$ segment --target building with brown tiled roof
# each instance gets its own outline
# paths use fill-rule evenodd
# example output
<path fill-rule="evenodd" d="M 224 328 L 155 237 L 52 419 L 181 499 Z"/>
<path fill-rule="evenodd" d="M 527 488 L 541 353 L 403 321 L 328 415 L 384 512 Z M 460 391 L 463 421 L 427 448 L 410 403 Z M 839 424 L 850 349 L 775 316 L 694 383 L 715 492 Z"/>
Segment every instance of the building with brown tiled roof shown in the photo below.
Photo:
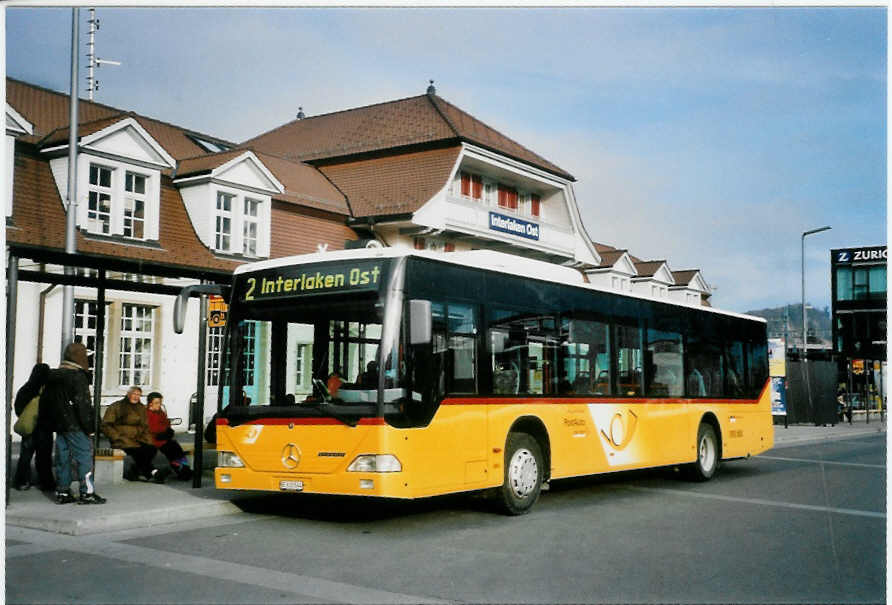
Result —
<path fill-rule="evenodd" d="M 37 360 L 58 363 L 62 290 L 55 285 L 75 283 L 76 337 L 104 359 L 95 387 L 105 401 L 118 398 L 130 383 L 166 393 L 171 415 L 187 416 L 189 394 L 195 391 L 198 329 L 197 314 L 185 336 L 172 333 L 171 319 L 174 294 L 189 281 L 229 282 L 233 270 L 243 262 L 341 248 L 358 237 L 346 222 L 351 213 L 345 196 L 321 171 L 304 163 L 246 149 L 235 149 L 232 143 L 155 119 L 80 99 L 76 175 L 76 257 L 65 255 L 69 160 L 68 95 L 11 79 L 7 81 L 7 143 L 12 177 L 6 199 L 6 244 L 18 275 L 16 295 L 19 317 L 12 340 L 17 344 L 13 378 L 20 383 Z M 77 276 L 67 277 L 61 273 L 63 263 L 78 266 Z M 210 378 L 220 358 L 209 356 Z M 210 346 L 220 337 L 212 332 Z M 135 325 L 146 329 L 134 334 Z"/>
<path fill-rule="evenodd" d="M 351 210 L 350 226 L 367 240 L 376 239 L 387 245 L 442 250 L 494 249 L 563 264 L 595 267 L 601 262 L 584 229 L 573 192 L 574 176 L 438 96 L 432 85 L 424 95 L 317 116 L 300 118 L 244 142 L 241 146 L 314 165 L 345 195 Z"/>
<path fill-rule="evenodd" d="M 19 272 L 18 305 L 31 315 L 17 323 L 14 376 L 21 382 L 36 360 L 58 361 L 62 283 L 76 283 L 76 337 L 102 356 L 102 371 L 97 373 L 96 389 L 105 400 L 118 398 L 130 383 L 164 392 L 172 415 L 186 416 L 197 363 L 198 316 L 193 305 L 189 332 L 176 336 L 168 326 L 174 294 L 184 283 L 227 281 L 241 262 L 375 244 L 446 251 L 488 249 L 580 268 L 591 283 L 614 291 L 666 298 L 670 289 L 686 296 L 706 285 L 698 274 L 677 285 L 664 260 L 651 267 L 629 253 L 591 240 L 582 223 L 570 173 L 437 95 L 432 85 L 424 95 L 295 120 L 240 144 L 99 103 L 80 100 L 78 110 L 76 184 L 76 258 L 65 254 L 65 208 L 68 195 L 69 95 L 8 78 L 7 83 L 7 140 L 12 178 L 7 193 L 7 248 Z M 210 329 L 205 392 L 212 400 L 219 377 L 220 329 Z M 62 276 L 63 263 L 78 266 L 78 276 Z"/>

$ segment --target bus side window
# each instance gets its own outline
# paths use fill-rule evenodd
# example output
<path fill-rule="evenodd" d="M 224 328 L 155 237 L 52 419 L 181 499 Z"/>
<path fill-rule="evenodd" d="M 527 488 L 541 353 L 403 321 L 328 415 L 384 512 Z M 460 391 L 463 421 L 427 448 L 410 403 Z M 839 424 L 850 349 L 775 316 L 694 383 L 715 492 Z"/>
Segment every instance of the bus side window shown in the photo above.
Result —
<path fill-rule="evenodd" d="M 686 397 L 721 397 L 723 393 L 723 368 L 721 347 L 718 343 L 707 341 L 698 336 L 688 337 L 686 354 L 688 362 L 689 372 L 686 383 Z"/>
<path fill-rule="evenodd" d="M 611 384 L 609 366 L 609 325 L 601 322 L 570 318 L 562 318 L 561 325 L 560 377 L 558 390 L 559 394 L 582 394 L 611 395 Z"/>
<path fill-rule="evenodd" d="M 724 394 L 726 397 L 737 398 L 744 396 L 746 387 L 745 382 L 745 369 L 744 347 L 742 341 L 732 341 L 726 342 L 725 351 L 725 389 Z"/>
<path fill-rule="evenodd" d="M 660 397 L 682 397 L 684 390 L 683 342 L 681 334 L 676 332 L 662 331 L 649 328 L 647 332 L 646 373 L 645 379 L 647 396 Z"/>
<path fill-rule="evenodd" d="M 472 305 L 464 304 L 447 303 L 448 319 L 448 345 L 451 361 L 451 371 L 447 376 L 447 392 L 453 393 L 472 394 L 477 392 L 477 378 L 476 374 L 477 358 L 476 344 L 477 322 L 475 309 Z"/>
<path fill-rule="evenodd" d="M 497 310 L 492 313 L 489 339 L 493 376 L 493 393 L 498 394 L 551 394 L 559 392 L 559 377 L 556 371 L 559 346 L 557 327 L 554 316 L 531 312 L 507 310 Z"/>
<path fill-rule="evenodd" d="M 644 361 L 641 348 L 641 329 L 636 326 L 617 324 L 615 329 L 616 337 L 616 356 L 615 365 L 618 384 L 618 394 L 625 396 L 641 396 L 641 375 Z"/>
<path fill-rule="evenodd" d="M 760 394 L 768 377 L 767 346 L 764 342 L 760 343 L 746 342 L 748 379 L 747 384 L 749 396 L 756 399 Z"/>

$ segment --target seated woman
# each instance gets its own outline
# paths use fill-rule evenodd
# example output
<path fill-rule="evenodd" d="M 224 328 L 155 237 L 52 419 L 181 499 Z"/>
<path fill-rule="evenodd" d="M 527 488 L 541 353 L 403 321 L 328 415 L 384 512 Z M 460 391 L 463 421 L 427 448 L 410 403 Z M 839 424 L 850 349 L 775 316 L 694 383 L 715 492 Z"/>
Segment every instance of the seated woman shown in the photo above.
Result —
<path fill-rule="evenodd" d="M 192 475 L 185 453 L 179 443 L 173 438 L 174 434 L 163 404 L 163 396 L 158 392 L 151 392 L 147 397 L 147 418 L 149 430 L 153 437 L 154 444 L 168 459 L 171 467 L 179 479 L 184 480 L 190 479 Z"/>
<path fill-rule="evenodd" d="M 169 468 L 155 468 L 152 462 L 157 450 L 148 426 L 146 407 L 141 402 L 142 389 L 137 386 L 131 386 L 125 397 L 109 406 L 103 417 L 101 430 L 109 439 L 112 447 L 123 450 L 135 460 L 135 468 L 125 470 L 124 478 L 131 481 L 136 480 L 140 474 L 148 479 L 157 483 L 163 483 L 170 472 Z"/>

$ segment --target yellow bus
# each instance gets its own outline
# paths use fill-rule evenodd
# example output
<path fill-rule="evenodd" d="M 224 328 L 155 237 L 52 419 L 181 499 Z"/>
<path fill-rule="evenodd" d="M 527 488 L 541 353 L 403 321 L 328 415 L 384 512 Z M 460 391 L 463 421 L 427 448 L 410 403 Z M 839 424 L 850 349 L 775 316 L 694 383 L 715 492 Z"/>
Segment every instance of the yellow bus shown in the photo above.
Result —
<path fill-rule="evenodd" d="M 484 491 L 509 515 L 528 512 L 549 480 L 659 466 L 680 466 L 695 480 L 710 480 L 723 460 L 749 457 L 773 447 L 765 321 L 756 317 L 599 290 L 575 269 L 488 251 L 439 253 L 390 249 L 367 249 L 322 253 L 249 264 L 237 269 L 231 291 L 217 426 L 217 488 L 413 499 L 450 493 Z"/>

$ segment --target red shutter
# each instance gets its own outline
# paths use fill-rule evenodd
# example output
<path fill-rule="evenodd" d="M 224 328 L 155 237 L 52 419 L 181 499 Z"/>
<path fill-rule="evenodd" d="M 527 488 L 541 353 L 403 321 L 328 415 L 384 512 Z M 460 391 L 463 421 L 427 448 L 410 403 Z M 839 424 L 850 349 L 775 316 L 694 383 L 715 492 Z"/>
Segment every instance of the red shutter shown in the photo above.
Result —
<path fill-rule="evenodd" d="M 501 207 L 507 207 L 508 204 L 507 199 L 507 190 L 501 183 L 498 187 L 498 205 Z"/>
<path fill-rule="evenodd" d="M 518 194 L 516 190 L 512 189 L 508 191 L 508 208 L 515 210 L 518 208 Z"/>
<path fill-rule="evenodd" d="M 482 177 L 478 175 L 472 175 L 472 190 L 471 195 L 473 198 L 478 200 L 482 199 L 483 186 Z"/>
<path fill-rule="evenodd" d="M 448 242 L 444 244 L 444 251 L 447 252 L 451 252 L 455 251 L 455 244 L 451 242 Z"/>
<path fill-rule="evenodd" d="M 467 196 L 471 196 L 471 178 L 469 174 L 465 172 L 461 172 L 461 195 Z"/>
<path fill-rule="evenodd" d="M 540 217 L 540 196 L 533 194 L 531 196 L 531 215 L 536 217 Z"/>
<path fill-rule="evenodd" d="M 425 238 L 421 237 L 418 237 L 414 238 L 414 248 L 417 250 L 424 250 L 425 248 Z"/>

